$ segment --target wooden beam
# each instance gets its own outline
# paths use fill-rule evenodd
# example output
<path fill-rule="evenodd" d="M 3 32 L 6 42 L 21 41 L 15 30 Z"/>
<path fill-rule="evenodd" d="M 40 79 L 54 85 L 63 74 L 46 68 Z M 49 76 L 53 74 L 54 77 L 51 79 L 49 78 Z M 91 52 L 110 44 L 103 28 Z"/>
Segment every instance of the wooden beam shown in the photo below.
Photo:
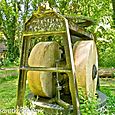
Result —
<path fill-rule="evenodd" d="M 44 35 L 42 36 L 51 35 L 61 35 L 66 33 L 66 31 L 53 31 L 51 32 L 24 32 L 23 36 L 29 36 L 27 37 L 36 36 L 41 36 Z"/>
<path fill-rule="evenodd" d="M 70 27 L 70 31 L 71 35 L 74 35 L 80 37 L 85 40 L 93 40 L 93 35 L 88 33 L 89 32 L 86 32 L 81 28 L 76 25 L 74 26 L 70 25 L 69 29 Z"/>
<path fill-rule="evenodd" d="M 71 72 L 71 69 L 69 69 L 61 67 L 51 67 L 53 68 L 49 67 L 26 67 L 22 66 L 24 67 L 20 67 L 20 70 L 33 71 L 43 71 L 56 72 Z"/>
<path fill-rule="evenodd" d="M 115 68 L 100 68 L 98 71 L 99 78 L 100 77 L 113 77 L 115 72 Z"/>

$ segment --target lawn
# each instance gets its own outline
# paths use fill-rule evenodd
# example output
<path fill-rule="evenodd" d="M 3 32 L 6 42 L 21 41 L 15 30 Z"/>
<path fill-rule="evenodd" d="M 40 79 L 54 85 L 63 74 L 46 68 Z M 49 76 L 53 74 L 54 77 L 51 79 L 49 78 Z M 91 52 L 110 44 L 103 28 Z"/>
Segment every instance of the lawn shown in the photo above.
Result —
<path fill-rule="evenodd" d="M 10 76 L 9 77 L 1 78 L 0 79 L 0 108 L 6 109 L 15 107 L 16 97 L 15 99 L 16 95 L 17 81 L 17 76 L 12 76 L 14 77 Z"/>
<path fill-rule="evenodd" d="M 108 78 L 104 78 L 100 80 L 101 87 L 100 88 L 101 91 L 106 94 L 107 98 L 107 110 L 106 114 L 109 115 L 115 115 L 115 77 L 114 79 Z"/>
<path fill-rule="evenodd" d="M 18 79 L 18 71 L 16 70 L 12 70 L 10 71 L 0 71 L 0 110 L 1 108 L 4 109 L 8 109 L 15 108 L 16 104 L 16 95 L 17 91 Z M 30 89 L 28 87 L 27 85 L 27 89 Z M 25 91 L 27 92 L 29 90 Z"/>
<path fill-rule="evenodd" d="M 0 76 L 0 110 L 5 110 L 14 109 L 16 105 L 16 94 L 17 90 L 18 78 L 17 76 L 13 76 L 3 77 L 1 76 L 2 74 Z M 107 104 L 106 113 L 101 114 L 103 113 L 99 114 L 102 115 L 114 115 L 115 113 L 115 79 L 105 79 L 107 78 L 103 79 L 100 80 L 101 86 L 100 90 L 107 95 L 108 99 L 107 97 Z M 27 89 L 25 95 L 27 97 L 29 90 L 28 86 L 27 84 Z M 26 107 L 26 100 L 25 98 L 24 104 Z"/>

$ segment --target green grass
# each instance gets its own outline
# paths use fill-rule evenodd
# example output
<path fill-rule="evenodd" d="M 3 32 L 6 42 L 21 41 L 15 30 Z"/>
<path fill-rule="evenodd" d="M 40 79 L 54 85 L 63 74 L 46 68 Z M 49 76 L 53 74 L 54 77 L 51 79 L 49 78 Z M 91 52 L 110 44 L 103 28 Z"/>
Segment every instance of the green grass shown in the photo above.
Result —
<path fill-rule="evenodd" d="M 107 95 L 107 103 L 106 108 L 107 106 L 107 113 L 106 111 L 107 115 L 115 115 L 115 90 L 114 93 L 111 89 L 104 87 L 102 87 L 101 90 L 103 92 Z"/>
<path fill-rule="evenodd" d="M 9 76 L 7 77 L 0 77 L 0 110 L 3 109 L 3 110 L 14 109 L 16 105 L 16 94 L 17 90 L 18 78 L 17 76 Z M 105 79 L 101 80 L 101 91 L 107 95 L 108 96 L 107 103 L 107 110 L 106 114 L 98 114 L 101 115 L 114 115 L 115 113 L 115 89 L 114 91 L 115 87 L 115 82 L 113 79 L 112 82 L 109 78 L 109 80 L 103 80 Z M 25 95 L 24 105 L 26 106 L 27 102 L 27 99 L 26 99 L 29 92 L 29 89 L 27 84 L 27 89 Z M 88 115 L 93 115 L 89 113 Z M 43 113 L 40 114 L 43 115 Z M 87 114 L 88 113 L 84 114 L 87 115 Z"/>
<path fill-rule="evenodd" d="M 9 109 L 17 107 L 16 106 L 16 99 L 17 91 L 18 77 L 16 76 L 7 76 L 9 77 L 4 77 L 0 78 L 0 109 Z M 28 90 L 26 91 L 26 95 L 28 91 L 29 93 L 28 85 L 27 88 Z M 26 100 L 23 102 L 26 103 Z"/>
<path fill-rule="evenodd" d="M 100 83 L 101 81 L 101 86 L 100 90 L 105 94 L 106 94 L 107 98 L 107 106 L 106 104 L 107 108 L 107 113 L 105 114 L 110 115 L 115 115 L 115 79 L 110 80 L 112 79 L 101 79 Z"/>
<path fill-rule="evenodd" d="M 13 108 L 15 107 L 16 97 L 15 99 L 16 95 L 16 91 L 17 85 L 16 86 L 17 78 L 18 77 L 13 76 L 15 77 L 12 77 L 0 78 L 0 108 L 4 109 Z"/>
<path fill-rule="evenodd" d="M 10 77 L 14 76 L 18 76 L 18 70 L 9 70 L 11 71 L 7 70 L 0 70 L 0 78 L 3 78 L 9 76 Z"/>

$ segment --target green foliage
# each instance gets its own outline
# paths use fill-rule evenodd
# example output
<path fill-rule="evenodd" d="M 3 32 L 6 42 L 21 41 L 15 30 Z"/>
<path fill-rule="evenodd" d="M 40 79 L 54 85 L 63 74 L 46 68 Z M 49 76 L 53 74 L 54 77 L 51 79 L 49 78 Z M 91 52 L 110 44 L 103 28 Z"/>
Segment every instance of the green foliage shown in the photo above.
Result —
<path fill-rule="evenodd" d="M 111 86 L 105 87 L 105 86 L 103 86 L 101 87 L 101 91 L 106 94 L 107 97 L 107 104 L 106 104 L 107 110 L 106 113 L 104 113 L 102 112 L 102 114 L 113 115 L 115 113 L 115 91 L 114 90 L 115 90 L 115 84 L 114 83 L 115 80 L 113 81 L 113 84 L 111 79 L 111 83 L 110 82 L 108 83 Z M 105 82 L 108 82 L 108 81 L 105 81 Z M 111 85 L 110 84 L 111 84 Z"/>
<path fill-rule="evenodd" d="M 7 40 L 6 45 L 7 43 L 8 53 L 7 51 L 7 56 L 9 59 L 9 61 L 13 62 L 15 59 L 16 58 L 19 56 L 19 48 L 17 48 L 17 46 L 15 42 L 16 41 L 15 37 L 18 23 L 17 24 L 18 13 L 16 3 L 15 1 L 10 2 L 4 1 L 6 0 L 1 0 L 0 3 L 0 16 L 1 22 L 0 26 L 1 24 L 1 29 L 3 32 Z"/>
<path fill-rule="evenodd" d="M 106 67 L 115 67 L 115 53 L 114 55 L 115 47 L 115 33 L 114 35 L 115 31 L 113 29 L 109 29 L 105 30 L 106 29 L 99 27 L 102 29 L 98 29 L 97 34 L 98 38 L 97 39 L 97 44 L 99 56 L 99 66 Z"/>
<path fill-rule="evenodd" d="M 86 114 L 90 115 L 94 114 L 92 115 L 97 115 L 98 111 L 97 110 L 97 97 L 95 96 L 89 96 L 88 99 L 84 96 L 84 94 L 82 90 L 79 91 L 80 105 L 80 110 L 82 114 L 83 115 L 88 115 Z"/>
<path fill-rule="evenodd" d="M 104 1 L 96 0 L 81 0 L 83 1 L 77 0 L 54 0 L 57 2 L 50 1 L 51 6 L 53 6 L 58 7 L 61 14 L 65 15 L 69 15 L 77 17 L 78 16 L 85 16 L 89 17 L 95 21 L 95 25 L 92 26 L 87 29 L 89 31 L 93 33 L 96 37 L 97 45 L 99 53 L 99 66 L 110 67 L 114 67 L 115 65 L 115 61 L 114 48 L 115 50 L 114 41 L 114 30 L 111 29 L 112 19 L 112 4 L 111 0 L 102 0 Z M 109 24 L 110 26 L 110 28 L 108 30 L 107 27 Z M 102 39 L 100 42 L 100 38 L 103 38 L 103 42 Z M 108 39 L 108 43 L 107 41 Z"/>
<path fill-rule="evenodd" d="M 107 40 L 111 39 L 111 34 L 112 34 L 112 42 L 110 43 L 108 43 L 104 41 L 97 41 L 97 45 L 99 50 L 99 61 L 100 61 L 99 65 L 102 66 L 113 66 L 115 65 L 114 63 L 115 61 L 112 59 L 115 59 L 113 54 L 114 49 L 112 45 L 113 44 L 114 44 L 113 38 L 114 36 L 112 33 L 113 31 L 109 30 L 109 33 L 108 30 L 103 31 L 103 28 L 97 30 L 97 27 L 99 27 L 99 23 L 104 22 L 102 23 L 107 24 L 105 19 L 105 21 L 102 21 L 106 18 L 105 17 L 111 18 L 112 16 L 112 4 L 111 0 L 101 0 L 103 1 L 97 0 L 53 0 L 48 0 L 51 6 L 52 7 L 57 7 L 60 11 L 60 13 L 64 15 L 79 16 L 87 16 L 94 20 L 95 20 L 95 25 L 91 26 L 88 30 L 95 34 L 98 39 L 99 36 L 99 38 L 103 36 L 103 39 Z M 24 30 L 24 24 L 29 16 L 35 11 L 33 10 L 37 10 L 41 2 L 44 2 L 41 0 L 24 0 L 18 1 L 14 0 L 10 1 L 2 0 L 0 2 L 0 27 L 4 34 L 7 40 L 7 46 L 8 50 L 7 55 L 9 61 L 11 62 L 16 61 L 19 56 L 21 39 L 22 35 L 22 31 Z M 113 22 L 110 19 L 108 23 L 112 24 L 111 23 Z M 98 32 L 101 30 L 101 33 Z M 111 60 L 113 60 L 113 64 L 112 62 Z M 43 0 L 46 1 L 48 1 L 47 0 Z"/>

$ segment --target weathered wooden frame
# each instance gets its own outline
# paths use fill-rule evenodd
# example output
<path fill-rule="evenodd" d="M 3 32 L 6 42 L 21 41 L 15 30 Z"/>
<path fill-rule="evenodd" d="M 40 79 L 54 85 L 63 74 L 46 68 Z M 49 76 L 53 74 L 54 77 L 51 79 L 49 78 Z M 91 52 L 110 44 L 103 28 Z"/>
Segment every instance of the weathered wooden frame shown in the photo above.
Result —
<path fill-rule="evenodd" d="M 23 35 L 22 44 L 22 48 L 20 61 L 19 74 L 18 88 L 17 97 L 17 107 L 22 107 L 23 105 L 24 95 L 26 87 L 27 71 L 41 71 L 58 72 L 64 72 L 68 74 L 69 78 L 69 83 L 72 100 L 73 107 L 74 113 L 76 115 L 76 114 L 78 115 L 80 114 L 79 101 L 77 85 L 76 78 L 76 74 L 74 64 L 73 53 L 71 39 L 70 34 L 73 33 L 74 33 L 74 35 L 87 39 L 92 39 L 92 35 L 88 34 L 83 30 L 82 31 L 78 28 L 80 27 L 75 24 L 70 25 L 67 19 L 61 15 L 57 13 L 52 10 L 48 10 L 50 11 L 45 11 L 42 13 L 37 13 L 33 14 L 33 16 L 26 22 L 25 31 Z M 64 45 L 65 52 L 66 56 L 66 67 L 60 67 L 62 68 L 56 67 L 51 68 L 47 67 L 29 67 L 28 64 L 28 55 L 31 39 L 32 36 L 42 36 L 40 35 L 44 36 L 55 35 L 60 35 L 64 37 L 63 41 Z M 41 19 L 46 16 L 53 16 L 58 18 L 62 20 L 64 25 L 63 24 L 64 28 L 63 30 L 53 31 L 40 31 L 36 32 L 30 31 L 29 33 L 28 27 L 29 23 L 31 26 L 31 21 L 32 21 L 37 18 L 39 19 L 40 17 Z"/>

